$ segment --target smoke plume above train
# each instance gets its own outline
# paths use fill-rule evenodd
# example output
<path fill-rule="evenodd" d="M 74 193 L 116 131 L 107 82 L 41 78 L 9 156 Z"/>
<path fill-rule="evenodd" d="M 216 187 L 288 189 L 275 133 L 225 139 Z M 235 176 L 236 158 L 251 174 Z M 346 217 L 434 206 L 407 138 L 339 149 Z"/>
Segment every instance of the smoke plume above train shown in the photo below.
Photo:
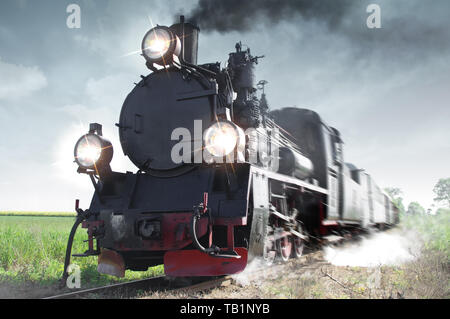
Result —
<path fill-rule="evenodd" d="M 330 29 L 336 26 L 340 25 L 352 1 L 346 0 L 341 1 L 327 0 L 318 1 L 298 0 L 281 1 L 273 0 L 251 1 L 232 0 L 226 1 L 220 1 L 200 0 L 197 5 L 187 16 L 199 25 L 203 31 L 207 32 L 214 31 L 224 32 L 229 31 L 243 31 L 255 28 L 258 24 L 255 22 L 260 18 L 266 19 L 274 24 L 287 20 L 292 20 L 300 17 L 306 20 L 318 20 L 322 21 L 328 25 Z"/>
<path fill-rule="evenodd" d="M 347 49 L 351 55 L 360 58 L 366 58 L 373 55 L 391 55 L 395 61 L 406 52 L 410 52 L 411 59 L 433 57 L 436 52 L 448 51 L 448 41 L 450 34 L 447 28 L 438 23 L 432 23 L 420 14 L 425 9 L 420 2 L 401 1 L 391 2 L 379 1 L 381 13 L 381 28 L 371 29 L 367 27 L 366 22 L 370 15 L 372 1 L 330 0 L 311 1 L 307 0 L 290 0 L 284 1 L 270 0 L 252 1 L 230 0 L 226 1 L 212 0 L 199 0 L 196 6 L 188 12 L 182 12 L 178 11 L 174 19 L 183 14 L 192 22 L 199 26 L 203 33 L 220 32 L 248 32 L 258 30 L 271 33 L 270 29 L 282 23 L 289 24 L 301 33 L 314 25 L 320 27 L 313 30 L 320 34 L 324 31 L 344 41 L 349 41 Z M 399 15 L 395 13 L 406 5 L 409 5 L 408 13 Z M 421 46 L 416 45 L 421 42 Z"/>

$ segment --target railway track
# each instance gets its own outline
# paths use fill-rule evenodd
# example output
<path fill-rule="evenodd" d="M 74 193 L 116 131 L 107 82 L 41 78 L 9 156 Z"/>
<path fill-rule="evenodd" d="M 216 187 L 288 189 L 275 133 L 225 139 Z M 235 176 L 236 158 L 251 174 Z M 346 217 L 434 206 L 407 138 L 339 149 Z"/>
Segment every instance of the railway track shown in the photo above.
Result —
<path fill-rule="evenodd" d="M 110 297 L 117 298 L 131 298 L 135 297 L 138 291 L 152 292 L 153 291 L 168 291 L 192 294 L 198 292 L 231 285 L 235 283 L 235 276 L 224 276 L 212 278 L 211 277 L 199 278 L 170 278 L 164 275 L 155 277 L 98 287 L 63 293 L 46 297 L 42 299 L 77 299 L 106 298 Z M 248 280 L 252 281 L 263 276 L 269 276 L 282 270 L 282 268 L 290 265 L 294 262 L 300 261 L 302 263 L 301 267 L 306 266 L 311 263 L 327 263 L 322 261 L 321 255 L 321 251 L 315 248 L 307 251 L 303 256 L 298 259 L 293 259 L 286 263 L 278 263 L 274 264 L 270 267 L 259 267 L 244 275 Z"/>
<path fill-rule="evenodd" d="M 175 291 L 194 292 L 209 289 L 223 285 L 227 285 L 231 283 L 231 276 L 225 276 L 213 279 L 209 278 L 170 278 L 164 275 L 155 277 L 103 286 L 63 293 L 42 298 L 45 299 L 82 299 L 115 297 L 116 298 L 130 298 L 135 297 L 138 291 L 152 292 L 153 291 Z"/>
<path fill-rule="evenodd" d="M 123 293 L 127 294 L 131 290 L 135 291 L 141 289 L 164 289 L 165 286 L 169 287 L 167 280 L 165 276 L 158 276 L 149 278 L 121 283 L 114 284 L 98 287 L 73 291 L 42 298 L 45 299 L 67 299 L 86 298 L 98 296 L 105 296 L 115 294 Z"/>
<path fill-rule="evenodd" d="M 165 276 L 159 276 L 150 278 L 149 278 L 104 286 L 63 293 L 43 298 L 44 299 L 88 299 L 93 298 L 122 297 L 134 297 L 137 291 L 142 290 L 147 292 L 156 291 L 174 291 L 190 293 L 206 290 L 222 286 L 226 286 L 232 284 L 232 279 L 230 275 L 212 279 L 208 278 L 195 278 L 195 283 L 192 283 L 190 279 L 170 279 Z"/>

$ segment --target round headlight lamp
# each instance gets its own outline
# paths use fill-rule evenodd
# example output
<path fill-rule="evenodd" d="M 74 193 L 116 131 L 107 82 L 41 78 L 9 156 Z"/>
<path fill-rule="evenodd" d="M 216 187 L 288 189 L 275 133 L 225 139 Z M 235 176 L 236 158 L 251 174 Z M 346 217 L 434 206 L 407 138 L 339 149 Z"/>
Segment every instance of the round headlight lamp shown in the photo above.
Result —
<path fill-rule="evenodd" d="M 239 142 L 240 136 L 238 129 L 235 124 L 231 122 L 219 121 L 210 126 L 205 132 L 204 138 L 205 146 L 206 150 L 212 155 L 216 157 L 222 157 L 228 155 L 235 150 Z"/>
<path fill-rule="evenodd" d="M 143 55 L 147 61 L 161 65 L 166 65 L 171 63 L 173 59 L 173 55 L 178 56 L 181 51 L 181 42 L 177 35 L 172 32 L 168 27 L 161 26 L 157 26 L 146 33 L 143 39 L 142 44 L 142 51 Z"/>
<path fill-rule="evenodd" d="M 74 155 L 76 163 L 81 167 L 87 169 L 97 169 L 109 164 L 111 162 L 113 155 L 113 149 L 112 145 L 109 141 L 98 135 L 93 133 L 89 133 L 84 135 L 79 139 L 75 145 L 74 151 Z"/>

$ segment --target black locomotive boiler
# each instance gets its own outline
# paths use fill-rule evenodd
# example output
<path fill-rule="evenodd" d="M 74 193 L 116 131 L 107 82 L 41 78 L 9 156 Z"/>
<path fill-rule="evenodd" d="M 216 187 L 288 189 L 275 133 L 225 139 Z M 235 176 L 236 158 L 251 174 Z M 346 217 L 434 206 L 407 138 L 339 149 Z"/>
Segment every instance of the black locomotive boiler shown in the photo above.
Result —
<path fill-rule="evenodd" d="M 344 162 L 342 140 L 338 130 L 325 124 L 317 113 L 308 109 L 286 108 L 270 112 L 264 92 L 258 99 L 254 68 L 260 58 L 237 43 L 234 52 L 229 54 L 228 64 L 223 69 L 219 63 L 197 64 L 199 28 L 182 20 L 170 27 L 157 26 L 146 34 L 142 43 L 142 54 L 151 73 L 141 79 L 125 99 L 117 126 L 123 151 L 138 168 L 137 172 L 114 172 L 109 165 L 113 155 L 113 146 L 102 135 L 101 124 L 92 123 L 88 132 L 77 141 L 74 153 L 79 172 L 89 176 L 94 187 L 94 194 L 89 209 L 83 210 L 76 205 L 78 215 L 69 237 L 64 274 L 70 262 L 72 241 L 79 224 L 88 231 L 88 250 L 80 256 L 98 256 L 98 272 L 122 277 L 126 270 L 145 270 L 154 265 L 164 264 L 165 273 L 172 276 L 214 276 L 241 272 L 252 258 L 261 256 L 270 264 L 276 257 L 284 261 L 301 255 L 305 242 L 355 229 L 366 229 L 373 226 L 395 224 L 398 220 L 398 212 L 387 195 L 381 191 L 369 174 L 353 165 Z"/>

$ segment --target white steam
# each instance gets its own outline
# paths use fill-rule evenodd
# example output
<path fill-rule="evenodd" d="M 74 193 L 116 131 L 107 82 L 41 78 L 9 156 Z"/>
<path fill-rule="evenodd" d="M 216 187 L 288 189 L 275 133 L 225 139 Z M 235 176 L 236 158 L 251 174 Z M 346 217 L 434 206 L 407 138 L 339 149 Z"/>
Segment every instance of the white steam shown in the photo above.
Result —
<path fill-rule="evenodd" d="M 261 285 L 264 280 L 273 273 L 273 267 L 268 267 L 263 259 L 264 258 L 254 258 L 241 273 L 232 276 L 232 277 L 236 283 L 241 286 L 247 286 L 251 284 L 257 285 Z"/>
<path fill-rule="evenodd" d="M 402 233 L 380 232 L 363 239 L 359 242 L 346 244 L 340 247 L 326 247 L 324 250 L 325 259 L 334 265 L 341 266 L 377 267 L 383 265 L 399 265 L 414 260 L 419 254 L 421 245 L 421 241 L 417 234 L 412 232 Z"/>

